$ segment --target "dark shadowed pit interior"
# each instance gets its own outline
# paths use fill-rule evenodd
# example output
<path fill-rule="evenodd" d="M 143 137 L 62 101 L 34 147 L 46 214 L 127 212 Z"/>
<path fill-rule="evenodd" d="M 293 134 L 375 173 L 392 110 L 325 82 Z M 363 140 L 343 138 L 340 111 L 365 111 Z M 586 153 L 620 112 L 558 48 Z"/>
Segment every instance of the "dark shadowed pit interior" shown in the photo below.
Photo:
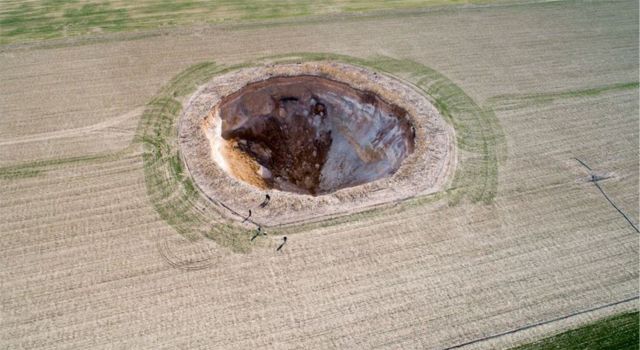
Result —
<path fill-rule="evenodd" d="M 275 77 L 250 84 L 221 100 L 216 109 L 218 116 L 222 120 L 220 133 L 222 145 L 219 158 L 225 163 L 223 167 L 233 177 L 261 188 L 269 188 L 304 194 L 319 195 L 373 181 L 393 174 L 407 156 L 413 152 L 415 132 L 405 110 L 395 105 L 386 102 L 374 93 L 355 89 L 344 83 L 317 76 L 302 75 L 289 77 Z"/>

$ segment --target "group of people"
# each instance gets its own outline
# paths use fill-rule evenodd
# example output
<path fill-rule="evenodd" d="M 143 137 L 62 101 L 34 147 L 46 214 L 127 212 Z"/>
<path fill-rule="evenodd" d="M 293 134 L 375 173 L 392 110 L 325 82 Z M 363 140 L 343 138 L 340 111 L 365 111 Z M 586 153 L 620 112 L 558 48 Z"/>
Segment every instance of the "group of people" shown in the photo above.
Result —
<path fill-rule="evenodd" d="M 265 208 L 268 204 L 269 203 L 271 198 L 269 194 L 267 194 L 265 195 L 265 199 L 259 206 L 259 208 Z M 250 208 L 248 211 L 248 214 L 243 221 L 243 223 L 246 222 L 250 218 L 252 214 L 252 210 Z"/>
<path fill-rule="evenodd" d="M 252 241 L 256 238 L 261 235 L 266 236 L 266 232 L 262 230 L 261 226 L 258 224 L 256 224 L 257 226 L 255 233 L 251 240 Z M 265 198 L 263 201 L 259 206 L 260 209 L 265 208 L 269 203 L 271 198 L 269 194 L 265 194 Z M 284 235 L 282 243 L 277 247 L 276 251 L 280 251 L 287 241 L 287 237 L 285 236 Z M 248 221 L 252 214 L 252 210 L 250 209 L 249 208 L 248 215 L 243 221 L 243 223 L 247 221 Z"/>

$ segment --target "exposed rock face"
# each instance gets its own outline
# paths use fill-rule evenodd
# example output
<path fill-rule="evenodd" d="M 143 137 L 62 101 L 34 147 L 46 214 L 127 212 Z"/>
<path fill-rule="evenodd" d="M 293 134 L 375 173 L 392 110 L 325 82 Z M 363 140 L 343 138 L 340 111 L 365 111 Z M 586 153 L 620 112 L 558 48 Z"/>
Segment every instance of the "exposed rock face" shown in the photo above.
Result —
<path fill-rule="evenodd" d="M 373 93 L 354 89 L 346 84 L 317 76 L 300 75 L 288 77 L 276 77 L 250 84 L 223 99 L 216 107 L 214 112 L 221 121 L 220 135 L 214 135 L 219 143 L 217 159 L 223 159 L 225 168 L 234 177 L 262 188 L 272 188 L 291 192 L 315 195 L 330 193 L 339 189 L 358 185 L 391 175 L 399 168 L 403 159 L 413 151 L 415 133 L 404 109 L 386 102 Z"/>

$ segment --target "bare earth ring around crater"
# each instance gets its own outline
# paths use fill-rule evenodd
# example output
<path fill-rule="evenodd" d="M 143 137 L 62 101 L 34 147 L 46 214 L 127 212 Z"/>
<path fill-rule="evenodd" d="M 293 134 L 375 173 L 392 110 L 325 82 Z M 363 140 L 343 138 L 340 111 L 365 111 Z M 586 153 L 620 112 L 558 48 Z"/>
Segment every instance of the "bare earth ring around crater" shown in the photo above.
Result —
<path fill-rule="evenodd" d="M 413 87 L 395 78 L 363 68 L 342 63 L 322 61 L 291 64 L 280 64 L 243 68 L 213 78 L 197 90 L 185 104 L 178 126 L 179 145 L 181 156 L 194 182 L 204 195 L 220 208 L 220 213 L 230 218 L 241 221 L 239 214 L 252 210 L 252 220 L 266 226 L 279 226 L 360 211 L 371 207 L 444 190 L 450 181 L 456 164 L 455 131 L 441 116 L 427 98 Z M 268 192 L 271 198 L 266 208 L 259 207 Z"/>

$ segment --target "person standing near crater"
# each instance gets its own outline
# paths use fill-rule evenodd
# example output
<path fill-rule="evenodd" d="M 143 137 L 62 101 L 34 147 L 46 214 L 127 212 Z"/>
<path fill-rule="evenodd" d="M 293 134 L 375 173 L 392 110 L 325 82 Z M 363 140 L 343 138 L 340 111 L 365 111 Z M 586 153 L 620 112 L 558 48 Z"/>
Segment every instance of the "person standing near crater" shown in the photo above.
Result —
<path fill-rule="evenodd" d="M 276 251 L 280 251 L 286 243 L 287 241 L 287 236 L 284 236 L 283 238 L 283 242 L 277 247 Z"/>
<path fill-rule="evenodd" d="M 246 222 L 250 218 L 252 214 L 252 210 L 250 208 L 248 211 L 248 216 L 244 218 L 244 221 L 243 219 L 242 223 Z"/>
<path fill-rule="evenodd" d="M 269 194 L 266 194 L 265 197 L 264 201 L 261 203 L 259 207 L 261 208 L 265 208 L 269 203 L 271 198 Z"/>

